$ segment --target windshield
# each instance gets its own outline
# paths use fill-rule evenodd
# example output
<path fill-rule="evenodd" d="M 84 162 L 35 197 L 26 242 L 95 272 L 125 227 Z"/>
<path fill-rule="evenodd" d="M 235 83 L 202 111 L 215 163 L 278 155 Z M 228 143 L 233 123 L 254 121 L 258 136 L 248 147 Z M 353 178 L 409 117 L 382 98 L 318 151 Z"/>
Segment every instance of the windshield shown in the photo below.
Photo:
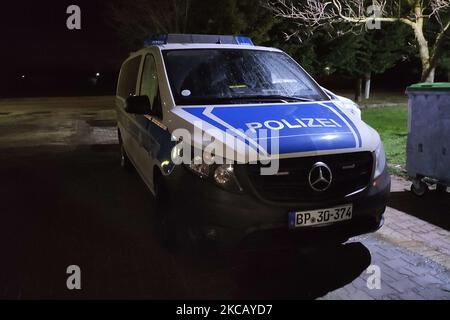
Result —
<path fill-rule="evenodd" d="M 267 102 L 271 101 L 278 102 L 329 100 L 326 96 L 304 71 L 288 56 L 284 53 L 267 51 L 242 49 L 184 49 L 180 50 L 164 50 L 164 59 L 173 95 L 177 105 L 184 105 L 206 103 L 228 103 Z"/>

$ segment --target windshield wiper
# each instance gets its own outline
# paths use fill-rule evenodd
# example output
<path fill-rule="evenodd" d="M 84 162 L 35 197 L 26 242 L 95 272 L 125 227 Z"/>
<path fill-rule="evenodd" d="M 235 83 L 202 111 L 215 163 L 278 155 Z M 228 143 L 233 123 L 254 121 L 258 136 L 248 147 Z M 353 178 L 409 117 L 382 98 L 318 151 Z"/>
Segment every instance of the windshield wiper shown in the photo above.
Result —
<path fill-rule="evenodd" d="M 238 103 L 244 101 L 259 101 L 264 102 L 275 101 L 279 101 L 287 103 L 288 102 L 299 101 L 306 102 L 315 101 L 312 99 L 296 96 L 272 95 L 251 95 L 247 96 L 243 96 L 221 97 L 210 97 L 195 99 L 194 98 L 188 99 L 183 99 L 184 104 L 192 103 L 191 104 L 207 103 L 211 104 L 230 103 L 235 104 L 233 103 Z"/>
<path fill-rule="evenodd" d="M 252 100 L 272 100 L 291 101 L 302 101 L 307 102 L 314 101 L 313 99 L 297 96 L 274 95 L 255 95 L 253 96 L 242 96 L 234 97 L 235 99 Z"/>

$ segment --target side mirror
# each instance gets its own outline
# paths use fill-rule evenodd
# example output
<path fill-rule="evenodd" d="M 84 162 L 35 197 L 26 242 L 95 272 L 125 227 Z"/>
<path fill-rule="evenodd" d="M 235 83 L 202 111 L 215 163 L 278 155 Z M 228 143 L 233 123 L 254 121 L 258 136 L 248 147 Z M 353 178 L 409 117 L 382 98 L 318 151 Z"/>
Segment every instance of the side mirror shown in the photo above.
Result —
<path fill-rule="evenodd" d="M 125 110 L 127 113 L 134 114 L 144 115 L 147 114 L 151 114 L 151 107 L 150 102 L 148 96 L 129 96 L 126 100 Z"/>

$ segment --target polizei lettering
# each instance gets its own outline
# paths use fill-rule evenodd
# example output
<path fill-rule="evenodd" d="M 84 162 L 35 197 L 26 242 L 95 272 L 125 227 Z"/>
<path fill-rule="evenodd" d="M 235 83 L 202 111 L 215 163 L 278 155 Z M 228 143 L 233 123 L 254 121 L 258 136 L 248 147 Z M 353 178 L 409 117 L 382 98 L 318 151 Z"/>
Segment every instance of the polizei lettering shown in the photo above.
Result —
<path fill-rule="evenodd" d="M 341 125 L 333 119 L 327 118 L 295 118 L 291 120 L 284 119 L 276 120 L 269 120 L 262 122 L 254 122 L 246 123 L 247 128 L 256 133 L 258 129 L 281 130 L 285 128 L 291 129 L 304 128 L 342 128 L 342 125 Z"/>

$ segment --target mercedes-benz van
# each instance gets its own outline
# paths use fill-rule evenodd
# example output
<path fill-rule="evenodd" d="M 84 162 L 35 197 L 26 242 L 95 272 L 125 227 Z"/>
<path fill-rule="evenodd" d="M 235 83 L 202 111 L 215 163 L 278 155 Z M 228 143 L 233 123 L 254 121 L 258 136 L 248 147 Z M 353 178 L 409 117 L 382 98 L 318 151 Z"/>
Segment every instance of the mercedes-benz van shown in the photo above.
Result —
<path fill-rule="evenodd" d="M 361 112 L 356 104 L 321 87 L 287 54 L 275 48 L 255 46 L 249 38 L 237 36 L 195 35 L 169 34 L 150 38 L 143 49 L 131 54 L 122 64 L 117 87 L 116 104 L 122 167 L 135 168 L 156 199 L 159 227 L 165 239 L 197 243 L 207 240 L 228 247 L 247 241 L 255 243 L 284 238 L 311 245 L 324 242 L 344 242 L 352 236 L 375 231 L 382 226 L 390 185 L 383 145 L 377 132 L 361 120 Z M 214 141 L 216 148 L 207 147 Z"/>

